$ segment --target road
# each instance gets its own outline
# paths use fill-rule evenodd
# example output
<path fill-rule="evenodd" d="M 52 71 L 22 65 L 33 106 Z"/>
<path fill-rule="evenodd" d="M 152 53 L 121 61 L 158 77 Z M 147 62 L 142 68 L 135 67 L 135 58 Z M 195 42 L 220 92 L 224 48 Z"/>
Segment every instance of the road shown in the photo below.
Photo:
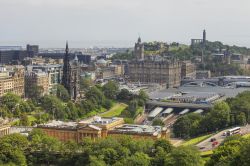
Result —
<path fill-rule="evenodd" d="M 226 137 L 224 136 L 222 136 L 224 132 L 228 131 L 228 129 L 221 131 L 218 133 L 201 142 L 196 145 L 196 148 L 197 146 L 200 150 L 201 151 L 207 151 L 212 150 L 217 147 L 223 142 Z M 246 126 L 241 127 L 241 132 L 243 135 L 248 134 L 250 133 L 250 125 L 246 125 Z M 217 145 L 213 147 L 212 145 L 211 138 L 215 138 L 218 143 Z"/>

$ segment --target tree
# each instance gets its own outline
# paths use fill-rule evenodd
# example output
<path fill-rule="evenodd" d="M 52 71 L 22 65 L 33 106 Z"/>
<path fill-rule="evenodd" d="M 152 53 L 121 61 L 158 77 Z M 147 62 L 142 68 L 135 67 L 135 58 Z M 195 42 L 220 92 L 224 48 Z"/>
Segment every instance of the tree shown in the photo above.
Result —
<path fill-rule="evenodd" d="M 246 125 L 247 121 L 246 122 L 246 117 L 244 112 L 239 113 L 241 114 L 236 115 L 236 124 L 239 125 L 243 125 L 241 126 Z"/>
<path fill-rule="evenodd" d="M 132 94 L 128 91 L 130 90 L 124 89 L 120 89 L 122 90 L 118 93 L 117 98 L 119 100 L 123 100 L 128 101 L 131 97 Z"/>
<path fill-rule="evenodd" d="M 19 125 L 24 126 L 30 126 L 31 124 L 28 117 L 25 113 L 22 113 L 20 117 L 20 120 Z"/>
<path fill-rule="evenodd" d="M 214 152 L 211 157 L 211 158 L 207 164 L 207 166 L 222 165 L 233 165 L 235 159 L 240 153 L 241 144 L 242 144 L 240 140 L 229 140 L 225 142 L 224 141 L 223 145 L 218 147 Z"/>
<path fill-rule="evenodd" d="M 42 86 L 33 85 L 29 87 L 26 87 L 25 89 L 25 93 L 26 97 L 31 98 L 33 100 L 37 101 L 43 94 L 44 90 Z"/>
<path fill-rule="evenodd" d="M 98 88 L 94 86 L 95 87 L 92 87 L 87 91 L 85 95 L 87 100 L 92 102 L 96 108 L 100 108 L 100 107 L 103 103 L 105 99 L 105 97 L 102 92 L 102 91 L 98 89 Z"/>
<path fill-rule="evenodd" d="M 7 108 L 11 111 L 18 105 L 21 100 L 21 99 L 20 97 L 16 95 L 11 93 L 9 93 L 5 94 L 2 98 L 2 103 L 4 106 L 5 104 Z"/>
<path fill-rule="evenodd" d="M 241 145 L 241 149 L 240 153 L 239 158 L 241 162 L 240 164 L 239 162 L 239 165 L 246 166 L 248 166 L 250 162 L 250 139 L 248 136 L 248 139 L 244 140 L 244 142 L 242 146 Z M 237 160 L 238 158 L 236 156 L 235 161 L 236 164 L 238 160 Z"/>
<path fill-rule="evenodd" d="M 134 117 L 138 108 L 138 104 L 137 100 L 133 100 L 129 102 L 128 110 L 132 116 L 133 117 Z"/>
<path fill-rule="evenodd" d="M 64 107 L 61 101 L 55 96 L 45 95 L 41 100 L 41 107 L 46 110 L 46 112 L 50 114 L 53 118 L 60 119 L 65 119 L 67 115 L 64 111 Z"/>
<path fill-rule="evenodd" d="M 169 153 L 173 150 L 173 146 L 172 145 L 168 140 L 163 139 L 159 139 L 155 141 L 154 145 L 156 149 L 159 147 L 161 147 L 165 152 Z"/>
<path fill-rule="evenodd" d="M 181 146 L 176 148 L 168 155 L 165 161 L 166 166 L 167 165 L 174 166 L 199 166 L 203 165 L 203 161 L 198 151 L 193 147 L 185 146 Z"/>
<path fill-rule="evenodd" d="M 123 165 L 138 166 L 149 166 L 150 164 L 150 157 L 148 155 L 141 152 L 136 152 L 135 154 L 129 157 L 128 157 L 121 161 L 122 166 Z"/>
<path fill-rule="evenodd" d="M 191 122 L 191 120 L 187 117 L 189 116 L 183 116 L 178 119 L 177 120 L 174 124 L 173 127 L 173 133 L 174 133 L 176 137 L 187 138 L 191 137 L 190 136 Z"/>
<path fill-rule="evenodd" d="M 79 118 L 79 110 L 78 109 L 72 101 L 70 101 L 66 104 L 68 105 L 65 107 L 65 113 L 67 113 L 67 118 L 73 120 L 77 120 L 75 119 Z"/>
<path fill-rule="evenodd" d="M 28 146 L 28 141 L 26 137 L 19 134 L 13 134 L 5 136 L 2 138 L 0 138 L 0 164 L 12 165 L 13 164 L 23 166 L 27 165 L 26 163 L 26 159 L 24 153 Z"/>
<path fill-rule="evenodd" d="M 149 97 L 145 91 L 141 90 L 140 91 L 138 97 L 137 101 L 138 99 L 138 105 L 143 107 L 144 106 L 146 101 L 147 101 Z"/>
<path fill-rule="evenodd" d="M 117 95 L 119 91 L 119 87 L 117 83 L 113 81 L 110 81 L 104 85 L 103 88 L 102 87 L 105 97 L 106 97 L 110 99 L 116 99 L 116 95 Z"/>
<path fill-rule="evenodd" d="M 70 99 L 70 96 L 66 88 L 62 85 L 58 84 L 58 86 L 57 84 L 55 88 L 56 90 L 56 96 L 63 101 L 66 102 Z"/>
<path fill-rule="evenodd" d="M 20 108 L 21 113 L 28 113 L 32 111 L 30 106 L 27 102 L 23 101 L 21 101 L 19 105 L 19 110 Z"/>
<path fill-rule="evenodd" d="M 110 99 L 106 99 L 103 104 L 103 107 L 107 109 L 110 109 L 111 108 L 113 103 L 112 102 Z"/>
<path fill-rule="evenodd" d="M 81 90 L 85 90 L 85 91 L 89 89 L 91 87 L 91 83 L 92 84 L 90 79 L 85 78 L 81 78 L 80 81 L 80 88 Z"/>
<path fill-rule="evenodd" d="M 139 93 L 138 98 L 146 102 L 149 98 L 148 94 L 143 90 L 140 90 Z"/>
<path fill-rule="evenodd" d="M 213 108 L 210 112 L 209 114 L 210 116 L 211 129 L 213 130 L 220 129 L 224 128 L 228 126 L 230 122 L 230 109 L 229 105 L 225 102 L 219 102 L 215 104 Z"/>
<path fill-rule="evenodd" d="M 165 125 L 163 121 L 161 119 L 157 118 L 158 119 L 154 119 L 152 125 L 155 126 L 164 126 Z"/>

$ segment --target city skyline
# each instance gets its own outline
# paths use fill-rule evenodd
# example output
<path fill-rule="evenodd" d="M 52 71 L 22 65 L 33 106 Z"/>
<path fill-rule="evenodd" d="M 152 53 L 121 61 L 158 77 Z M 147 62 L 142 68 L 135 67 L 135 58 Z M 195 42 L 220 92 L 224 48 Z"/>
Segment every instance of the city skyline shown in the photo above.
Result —
<path fill-rule="evenodd" d="M 154 1 L 150 0 L 128 0 L 125 2 L 121 0 L 107 0 L 104 2 L 100 0 L 77 0 L 71 1 L 63 0 L 38 0 L 34 1 L 28 0 L 14 0 L 10 1 L 4 0 L 0 0 L 1 9 L 0 14 L 1 23 L 0 38 L 0 45 L 24 45 L 28 43 L 34 44 L 38 44 L 43 48 L 51 48 L 56 47 L 63 48 L 66 40 L 69 40 L 71 48 L 76 48 L 96 46 L 132 47 L 138 36 L 141 36 L 143 41 L 155 41 L 178 42 L 186 44 L 190 44 L 190 38 L 201 38 L 203 29 L 207 29 L 207 39 L 211 41 L 221 41 L 226 44 L 250 47 L 250 33 L 249 31 L 250 25 L 246 24 L 246 20 L 250 15 L 248 8 L 250 2 L 246 0 L 237 1 L 233 0 L 201 0 L 203 1 L 193 0 L 188 1 L 180 0 L 158 0 Z"/>

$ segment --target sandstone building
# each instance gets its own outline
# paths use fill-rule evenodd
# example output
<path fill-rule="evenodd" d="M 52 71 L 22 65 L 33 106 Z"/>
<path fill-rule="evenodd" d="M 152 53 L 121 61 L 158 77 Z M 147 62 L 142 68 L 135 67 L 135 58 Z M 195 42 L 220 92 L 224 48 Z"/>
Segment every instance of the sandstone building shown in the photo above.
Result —
<path fill-rule="evenodd" d="M 12 93 L 22 97 L 24 96 L 24 67 L 19 65 L 15 65 L 11 66 L 1 66 L 0 69 L 0 97 L 7 93 Z"/>
<path fill-rule="evenodd" d="M 132 124 L 124 124 L 123 118 L 105 118 L 95 117 L 87 121 L 75 122 L 69 122 L 53 121 L 50 123 L 44 125 L 40 125 L 37 127 L 41 129 L 48 135 L 54 137 L 62 141 L 66 141 L 73 140 L 79 143 L 84 138 L 88 137 L 92 139 L 103 138 L 110 136 L 115 137 L 120 136 L 127 135 L 131 136 L 135 138 L 149 138 L 154 139 L 163 138 L 167 138 L 169 133 L 166 129 L 159 126 L 136 125 Z"/>

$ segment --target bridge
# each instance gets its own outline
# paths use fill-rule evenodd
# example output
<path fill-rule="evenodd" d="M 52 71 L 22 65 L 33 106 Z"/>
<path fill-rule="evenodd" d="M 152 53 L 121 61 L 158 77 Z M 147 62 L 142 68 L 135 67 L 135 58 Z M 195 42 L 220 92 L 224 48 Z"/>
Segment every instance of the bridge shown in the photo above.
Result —
<path fill-rule="evenodd" d="M 223 86 L 231 83 L 240 82 L 250 82 L 250 77 L 248 76 L 222 76 L 220 77 L 216 77 L 204 79 L 182 79 L 181 81 L 181 85 L 191 85 L 196 83 L 198 85 L 207 84 L 209 86 L 214 86 L 218 85 L 219 86 Z"/>

